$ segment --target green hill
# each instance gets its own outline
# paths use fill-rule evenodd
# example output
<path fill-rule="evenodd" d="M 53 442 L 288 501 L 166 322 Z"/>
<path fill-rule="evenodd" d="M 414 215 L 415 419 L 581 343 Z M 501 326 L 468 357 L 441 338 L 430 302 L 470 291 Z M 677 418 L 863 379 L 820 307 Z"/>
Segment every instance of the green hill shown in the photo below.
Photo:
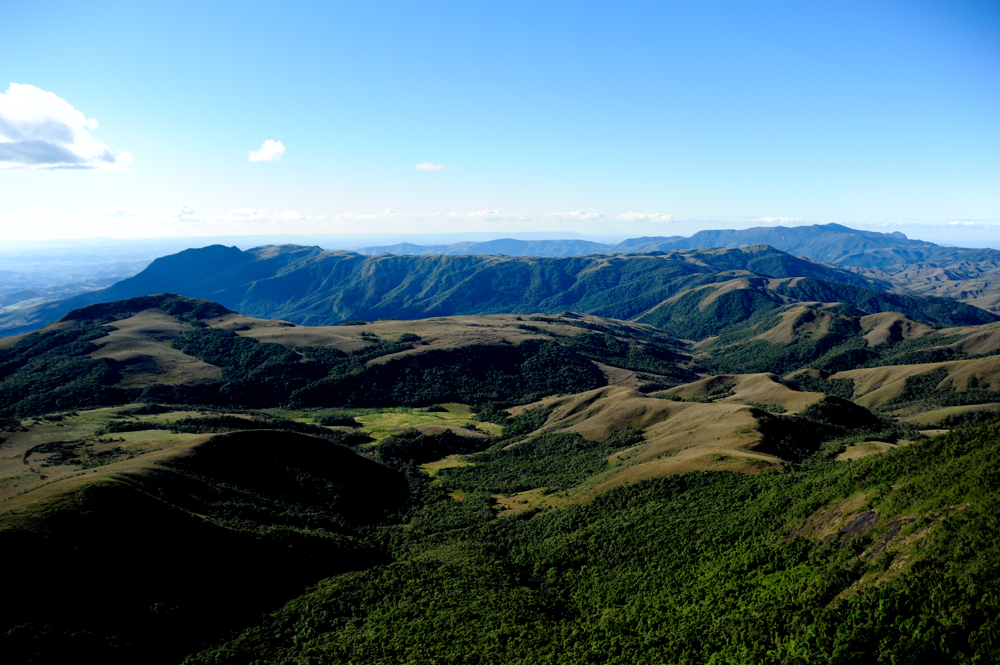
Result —
<path fill-rule="evenodd" d="M 417 406 L 453 401 L 474 404 L 489 402 L 525 403 L 553 394 L 575 393 L 616 382 L 655 391 L 694 379 L 693 360 L 678 340 L 651 327 L 578 314 L 520 317 L 511 315 L 373 323 L 347 326 L 309 327 L 245 317 L 212 302 L 163 294 L 87 306 L 73 311 L 40 331 L 0 341 L 0 416 L 25 417 L 39 413 L 141 401 L 245 407 L 379 406 L 394 405 Z"/>

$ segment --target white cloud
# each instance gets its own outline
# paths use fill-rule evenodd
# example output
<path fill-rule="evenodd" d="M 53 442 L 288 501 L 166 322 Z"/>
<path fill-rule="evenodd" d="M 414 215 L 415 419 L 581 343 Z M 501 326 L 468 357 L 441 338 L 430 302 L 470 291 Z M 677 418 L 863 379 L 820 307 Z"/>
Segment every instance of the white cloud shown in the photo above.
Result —
<path fill-rule="evenodd" d="M 101 208 L 94 211 L 99 216 L 110 218 L 117 218 L 134 217 L 139 213 L 133 208 L 125 208 L 118 206 L 110 206 L 112 207 Z"/>
<path fill-rule="evenodd" d="M 750 220 L 754 222 L 775 223 L 782 224 L 792 222 L 801 222 L 806 220 L 800 218 L 780 217 L 761 217 Z"/>
<path fill-rule="evenodd" d="M 567 220 L 584 221 L 588 221 L 601 219 L 605 216 L 599 213 L 589 213 L 582 211 L 572 211 L 568 212 L 556 212 L 548 214 L 547 217 Z"/>
<path fill-rule="evenodd" d="M 679 220 L 672 215 L 659 213 L 649 213 L 631 211 L 619 214 L 615 218 L 616 220 L 626 222 L 635 222 L 639 221 L 648 222 L 675 222 Z"/>
<path fill-rule="evenodd" d="M 171 212 L 169 219 L 173 222 L 189 224 L 199 222 L 200 220 L 194 216 L 194 209 L 184 205 L 179 205 Z"/>
<path fill-rule="evenodd" d="M 430 162 L 423 162 L 425 163 L 416 164 L 415 167 L 417 170 L 426 171 L 439 171 L 447 169 L 444 165 L 438 164 L 434 164 Z"/>
<path fill-rule="evenodd" d="M 286 223 L 306 220 L 307 216 L 297 211 L 272 211 L 267 209 L 237 208 L 214 221 L 218 223 L 248 223 L 257 224 Z"/>
<path fill-rule="evenodd" d="M 15 169 L 83 169 L 120 170 L 133 161 L 128 152 L 113 152 L 104 144 L 93 138 L 88 130 L 98 129 L 97 121 L 86 116 L 60 97 L 31 85 L 11 83 L 6 93 L 0 94 L 0 168 Z"/>
<path fill-rule="evenodd" d="M 274 161 L 279 161 L 285 152 L 285 147 L 281 141 L 269 140 L 264 141 L 260 149 L 256 151 L 248 151 L 249 162 Z"/>
<path fill-rule="evenodd" d="M 453 212 L 447 213 L 443 216 L 450 220 L 463 220 L 480 222 L 497 221 L 523 221 L 527 219 L 524 215 L 517 213 L 506 213 L 501 211 L 491 210 L 479 210 L 481 211 L 461 212 Z"/>
<path fill-rule="evenodd" d="M 292 210 L 275 210 L 251 208 L 236 208 L 223 215 L 195 215 L 195 211 L 191 207 L 182 205 L 175 208 L 164 220 L 169 224 L 178 224 L 185 225 L 196 224 L 206 227 L 234 229 L 242 228 L 252 230 L 263 225 L 283 225 L 312 221 L 322 221 L 319 217 L 310 218 L 301 212 Z"/>

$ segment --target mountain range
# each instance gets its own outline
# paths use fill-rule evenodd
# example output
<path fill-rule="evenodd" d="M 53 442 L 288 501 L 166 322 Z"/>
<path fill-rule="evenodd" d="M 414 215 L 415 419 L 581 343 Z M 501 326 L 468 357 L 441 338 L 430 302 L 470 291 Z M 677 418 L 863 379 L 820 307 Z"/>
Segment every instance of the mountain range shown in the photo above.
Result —
<path fill-rule="evenodd" d="M 615 254 L 705 248 L 733 248 L 755 245 L 768 245 L 785 252 L 832 265 L 856 268 L 883 268 L 904 264 L 945 263 L 995 261 L 1000 258 L 998 250 L 946 247 L 925 241 L 912 239 L 899 232 L 885 233 L 860 230 L 833 223 L 829 224 L 792 227 L 774 226 L 734 230 L 704 230 L 689 236 L 660 236 L 631 238 L 616 244 L 604 244 L 581 240 L 531 240 L 501 239 L 484 242 L 466 242 L 447 245 L 419 245 L 410 243 L 362 248 L 358 252 L 367 255 L 386 253 L 401 255 L 419 255 L 502 254 L 512 256 L 571 256 L 589 254 Z"/>
<path fill-rule="evenodd" d="M 602 254 L 639 253 L 713 247 L 737 247 L 764 244 L 788 253 L 850 270 L 891 284 L 901 292 L 949 297 L 995 312 L 1000 312 L 1000 252 L 990 249 L 956 248 L 908 238 L 900 232 L 885 233 L 855 229 L 836 224 L 792 227 L 761 227 L 739 230 L 705 230 L 688 237 L 677 236 L 632 238 L 611 246 L 577 240 L 567 241 L 546 241 L 496 240 L 485 243 L 462 243 L 450 245 L 424 246 L 409 244 L 359 249 L 364 254 L 390 253 L 404 255 L 449 254 L 489 254 L 553 256 L 567 256 L 587 253 Z"/>
<path fill-rule="evenodd" d="M 838 268 L 842 271 L 821 276 L 813 272 L 785 271 L 785 276 L 808 276 L 912 295 L 930 295 L 962 301 L 993 313 L 1000 313 L 1000 253 L 995 250 L 954 248 L 906 238 L 903 234 L 862 231 L 834 224 L 799 227 L 763 227 L 741 230 L 702 231 L 690 237 L 648 237 L 628 239 L 614 246 L 578 239 L 556 240 L 522 240 L 506 239 L 425 246 L 408 243 L 360 249 L 357 254 L 374 257 L 489 256 L 499 257 L 552 258 L 669 252 L 685 249 L 734 248 L 764 244 L 784 252 Z M 303 259 L 308 252 L 323 253 L 317 246 L 309 248 L 284 245 L 277 251 L 271 246 L 256 248 L 242 254 L 232 246 L 226 250 L 204 248 L 198 259 L 211 265 L 194 267 L 193 276 L 181 288 L 172 286 L 179 281 L 164 273 L 172 267 L 188 272 L 182 257 L 123 285 L 103 292 L 97 297 L 111 299 L 157 292 L 157 281 L 163 290 L 216 298 L 235 305 L 232 294 L 216 295 L 220 289 L 205 285 L 189 290 L 198 275 L 225 271 L 234 263 L 255 262 L 255 269 L 220 276 L 222 282 L 248 282 L 277 276 L 278 271 L 286 271 L 283 261 Z M 62 303 L 73 291 L 95 290 L 95 286 L 71 286 L 12 294 L 0 304 L 0 330 L 8 335 L 31 330 L 82 304 L 98 301 L 85 297 Z M 300 316 L 298 304 L 291 304 L 288 315 L 273 309 L 257 311 L 263 315 Z M 417 281 L 429 263 L 415 261 Z M 335 315 L 321 315 L 314 321 L 330 322 Z M 431 270 L 451 272 L 456 263 Z M 844 275 L 845 271 L 867 279 L 857 280 Z M 419 311 L 431 311 L 423 304 L 417 306 Z M 762 276 L 773 274 L 748 268 Z M 340 310 L 358 309 L 348 305 Z M 435 285 L 427 293 L 437 293 Z M 399 303 L 387 304 L 390 310 Z M 334 252 L 325 252 L 327 260 Z M 132 288 L 142 282 L 144 288 Z"/>
<path fill-rule="evenodd" d="M 247 315 L 311 325 L 330 325 L 350 320 L 409 319 L 466 314 L 584 312 L 604 317 L 648 322 L 671 334 L 693 339 L 715 334 L 749 316 L 796 302 L 837 302 L 868 314 L 895 310 L 921 321 L 941 325 L 967 325 L 998 320 L 995 314 L 949 299 L 891 293 L 889 283 L 762 246 L 557 258 L 466 255 L 368 256 L 346 251 L 328 252 L 317 247 L 269 246 L 244 251 L 222 245 L 188 250 L 158 259 L 137 275 L 103 289 L 34 307 L 15 310 L 0 317 L 0 329 L 10 334 L 28 331 L 87 304 L 166 292 L 212 300 Z"/>

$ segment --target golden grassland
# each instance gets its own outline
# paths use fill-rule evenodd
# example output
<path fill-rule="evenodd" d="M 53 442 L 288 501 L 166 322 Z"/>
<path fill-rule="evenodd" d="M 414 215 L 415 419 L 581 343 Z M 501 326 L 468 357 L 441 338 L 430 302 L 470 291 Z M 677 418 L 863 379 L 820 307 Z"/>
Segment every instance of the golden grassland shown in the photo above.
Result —
<path fill-rule="evenodd" d="M 1000 355 L 985 358 L 910 365 L 897 365 L 841 371 L 830 376 L 831 379 L 853 379 L 855 388 L 854 401 L 858 404 L 867 408 L 873 408 L 893 398 L 902 391 L 906 378 L 941 369 L 946 370 L 947 375 L 937 386 L 942 388 L 950 387 L 958 391 L 968 390 L 971 378 L 977 380 L 980 386 L 995 390 L 1000 389 Z"/>

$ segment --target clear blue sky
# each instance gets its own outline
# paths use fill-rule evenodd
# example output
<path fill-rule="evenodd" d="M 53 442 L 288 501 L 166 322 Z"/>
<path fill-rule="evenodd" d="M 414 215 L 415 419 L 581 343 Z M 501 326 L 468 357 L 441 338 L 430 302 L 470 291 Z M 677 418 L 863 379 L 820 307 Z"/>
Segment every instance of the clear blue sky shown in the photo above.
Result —
<path fill-rule="evenodd" d="M 752 226 L 783 218 L 790 224 L 835 222 L 877 230 L 897 230 L 964 245 L 974 236 L 1000 238 L 1000 5 L 996 2 L 373 2 L 323 3 L 51 2 L 6 0 L 0 4 L 0 94 L 13 82 L 51 93 L 100 124 L 88 134 L 113 152 L 128 152 L 119 169 L 0 168 L 0 238 L 110 235 L 218 235 L 222 233 L 519 230 L 577 230 L 585 233 L 669 235 L 705 228 Z M 247 155 L 267 140 L 282 142 L 281 160 L 251 162 Z"/>

